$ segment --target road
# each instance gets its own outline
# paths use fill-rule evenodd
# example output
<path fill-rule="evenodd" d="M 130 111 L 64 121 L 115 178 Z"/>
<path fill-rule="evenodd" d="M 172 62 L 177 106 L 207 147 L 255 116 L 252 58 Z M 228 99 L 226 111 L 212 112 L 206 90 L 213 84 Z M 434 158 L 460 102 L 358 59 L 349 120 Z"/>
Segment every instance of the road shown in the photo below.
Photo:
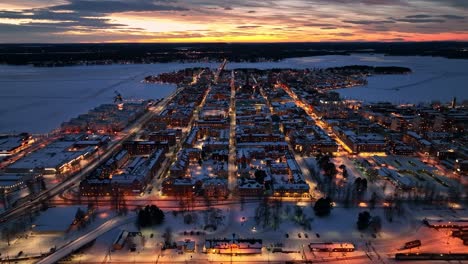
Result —
<path fill-rule="evenodd" d="M 124 217 L 120 217 L 111 219 L 104 223 L 100 226 L 93 230 L 60 248 L 50 255 L 41 260 L 36 263 L 38 264 L 43 264 L 56 263 L 61 259 L 72 253 L 88 243 L 112 229 L 121 225 L 129 223 L 136 219 L 136 215 L 132 214 Z"/>
<path fill-rule="evenodd" d="M 236 150 L 236 97 L 235 76 L 233 70 L 231 73 L 231 78 L 230 85 L 231 89 L 230 106 L 229 110 L 230 126 L 229 152 L 228 165 L 229 176 L 228 177 L 228 188 L 232 192 L 237 184 L 237 172 L 236 159 L 237 155 Z"/>
<path fill-rule="evenodd" d="M 67 189 L 78 183 L 83 179 L 91 172 L 99 166 L 106 160 L 112 156 L 121 146 L 123 142 L 127 140 L 143 127 L 153 116 L 162 112 L 175 95 L 179 93 L 184 88 L 179 88 L 163 100 L 157 105 L 151 108 L 122 132 L 122 138 L 117 141 L 115 141 L 107 148 L 105 153 L 98 158 L 89 163 L 86 167 L 66 180 L 49 189 L 42 192 L 30 200 L 18 206 L 5 211 L 0 216 L 0 223 L 6 222 L 11 219 L 26 213 L 42 203 L 57 195 Z"/>

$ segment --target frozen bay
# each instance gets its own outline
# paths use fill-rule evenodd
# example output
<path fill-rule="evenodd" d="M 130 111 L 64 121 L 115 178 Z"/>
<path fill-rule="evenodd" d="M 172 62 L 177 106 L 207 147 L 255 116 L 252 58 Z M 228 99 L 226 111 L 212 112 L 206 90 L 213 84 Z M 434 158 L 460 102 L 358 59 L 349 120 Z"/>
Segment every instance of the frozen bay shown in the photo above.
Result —
<path fill-rule="evenodd" d="M 167 96 L 175 89 L 174 85 L 147 84 L 140 81 L 146 76 L 191 67 L 207 67 L 216 68 L 219 63 L 158 63 L 156 64 L 125 64 L 47 68 L 41 68 L 29 66 L 0 66 L 0 133 L 21 132 L 44 133 L 59 127 L 61 123 L 103 103 L 113 103 L 114 91 L 120 92 L 125 99 L 154 99 Z M 361 54 L 354 54 L 350 56 L 323 56 L 287 59 L 279 62 L 239 63 L 227 63 L 227 69 L 244 67 L 265 69 L 270 68 L 322 68 L 349 65 L 402 66 L 412 68 L 413 74 L 404 75 L 370 76 L 368 86 L 336 90 L 344 97 L 368 101 L 388 101 L 396 103 L 411 103 L 428 102 L 435 100 L 446 102 L 455 96 L 459 102 L 468 99 L 468 60 L 458 60 L 433 57 L 425 57 L 411 56 L 407 57 Z"/>

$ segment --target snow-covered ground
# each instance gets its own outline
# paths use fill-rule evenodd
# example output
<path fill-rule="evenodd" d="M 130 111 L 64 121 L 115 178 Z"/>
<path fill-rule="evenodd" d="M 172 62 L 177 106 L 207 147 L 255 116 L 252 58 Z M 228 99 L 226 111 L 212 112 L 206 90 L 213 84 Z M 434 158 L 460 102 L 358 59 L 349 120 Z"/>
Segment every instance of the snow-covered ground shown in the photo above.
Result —
<path fill-rule="evenodd" d="M 15 223 L 16 227 L 10 225 L 9 229 L 19 231 L 17 235 L 10 237 L 10 246 L 8 246 L 6 238 L 0 239 L 0 252 L 3 254 L 2 257 L 15 257 L 21 250 L 25 256 L 37 256 L 43 253 L 48 253 L 51 247 L 57 246 L 57 248 L 74 240 L 107 221 L 115 217 L 115 213 L 107 210 L 98 210 L 94 219 L 87 227 L 78 230 L 72 228 L 68 231 L 64 230 L 61 232 L 52 228 L 47 232 L 38 232 L 36 228 L 30 228 L 32 224 L 37 225 L 47 222 L 51 228 L 54 225 L 66 226 L 70 225 L 72 221 L 63 224 L 63 215 L 73 218 L 79 206 L 67 206 L 65 207 L 59 207 L 51 208 L 45 211 L 38 212 L 39 216 L 35 214 L 17 219 Z M 6 230 L 4 225 L 2 230 Z M 21 224 L 24 228 L 19 227 Z M 80 207 L 86 209 L 86 207 Z"/>
<path fill-rule="evenodd" d="M 112 103 L 115 90 L 119 91 L 125 99 L 143 99 L 164 97 L 174 90 L 174 85 L 160 85 L 140 83 L 144 76 L 172 71 L 189 67 L 207 67 L 216 68 L 219 63 L 157 63 L 153 64 L 78 66 L 54 68 L 37 68 L 30 66 L 0 66 L 0 132 L 21 132 L 44 133 L 59 127 L 61 123 L 103 103 Z M 365 65 L 390 65 L 410 67 L 414 73 L 407 75 L 391 75 L 370 77 L 368 86 L 338 90 L 345 98 L 354 98 L 373 101 L 384 100 L 396 102 L 425 102 L 433 100 L 449 101 L 455 95 L 459 101 L 468 99 L 468 91 L 462 84 L 468 82 L 468 60 L 452 60 L 443 58 L 421 57 L 386 57 L 382 55 L 357 54 L 349 56 L 323 56 L 287 59 L 280 62 L 242 63 L 228 63 L 226 69 L 246 67 L 265 68 L 323 68 L 337 66 L 360 64 Z"/>
<path fill-rule="evenodd" d="M 369 77 L 367 86 L 361 87 L 357 87 L 337 90 L 343 97 L 368 101 L 389 101 L 395 103 L 426 103 L 434 100 L 438 100 L 442 102 L 448 102 L 455 96 L 459 102 L 468 99 L 468 90 L 464 88 L 462 84 L 468 82 L 468 60 L 452 60 L 443 58 L 421 57 L 416 56 L 410 57 L 395 57 L 373 56 L 362 55 L 360 56 L 352 56 L 354 64 L 382 66 L 402 66 L 411 68 L 413 73 L 406 75 L 380 75 Z"/>
<path fill-rule="evenodd" d="M 242 209 L 240 204 L 232 205 L 230 210 L 223 210 L 224 219 L 218 230 L 206 232 L 202 229 L 204 222 L 203 211 L 195 211 L 199 220 L 192 224 L 184 224 L 182 212 L 175 216 L 169 211 L 165 211 L 166 219 L 162 226 L 142 230 L 145 240 L 134 239 L 137 248 L 136 252 L 130 252 L 128 247 L 110 252 L 112 261 L 124 261 L 130 259 L 137 261 L 157 261 L 167 263 L 171 261 L 182 261 L 198 260 L 200 264 L 208 261 L 229 262 L 231 257 L 221 255 L 201 254 L 204 238 L 231 238 L 233 233 L 239 238 L 262 238 L 264 247 L 269 247 L 274 244 L 282 244 L 283 250 L 295 251 L 299 253 L 286 254 L 278 253 L 268 253 L 264 248 L 261 255 L 249 256 L 234 256 L 233 261 L 240 262 L 244 259 L 251 261 L 255 260 L 264 261 L 268 259 L 272 261 L 301 260 L 303 248 L 308 260 L 324 260 L 329 261 L 344 257 L 360 259 L 356 263 L 377 263 L 379 256 L 387 262 L 394 263 L 390 259 L 405 242 L 416 239 L 421 239 L 423 246 L 412 251 L 429 252 L 449 252 L 463 252 L 464 248 L 461 241 L 450 237 L 446 230 L 439 231 L 426 227 L 421 223 L 424 218 L 435 218 L 449 215 L 454 218 L 463 218 L 467 216 L 467 210 L 428 210 L 418 207 L 405 207 L 402 213 L 394 213 L 393 221 L 388 221 L 382 208 L 371 209 L 365 208 L 334 208 L 329 217 L 316 217 L 310 203 L 283 201 L 279 210 L 280 223 L 276 231 L 270 226 L 263 228 L 263 223 L 255 224 L 255 211 L 260 203 L 246 203 Z M 101 261 L 105 259 L 109 260 L 109 249 L 120 230 L 136 231 L 134 224 L 130 224 L 113 230 L 98 239 L 92 248 L 85 251 L 83 255 L 77 254 L 74 259 L 82 261 Z M 194 240 L 196 244 L 196 253 L 186 253 L 180 254 L 175 250 L 169 250 L 161 251 L 162 235 L 168 225 L 172 228 L 174 241 L 189 239 Z M 353 253 L 312 253 L 307 251 L 307 245 L 313 242 L 346 242 L 353 243 L 358 250 Z M 382 221 L 382 229 L 374 238 L 371 231 L 360 232 L 356 228 L 356 221 L 359 213 L 368 210 L 373 217 L 378 215 Z M 305 229 L 293 221 L 296 205 L 300 206 L 305 217 L 309 219 L 311 224 L 311 230 Z M 196 231 L 200 230 L 200 235 L 189 235 L 191 230 Z M 440 244 L 451 246 L 441 249 Z M 182 233 L 187 230 L 186 236 Z"/>

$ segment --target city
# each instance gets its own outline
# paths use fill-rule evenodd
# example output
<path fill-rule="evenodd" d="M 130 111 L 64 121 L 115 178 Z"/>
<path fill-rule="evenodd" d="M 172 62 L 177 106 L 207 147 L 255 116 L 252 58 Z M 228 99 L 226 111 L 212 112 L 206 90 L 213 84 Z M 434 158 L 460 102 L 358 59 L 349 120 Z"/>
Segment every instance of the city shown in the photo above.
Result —
<path fill-rule="evenodd" d="M 137 263 L 234 262 L 304 262 L 345 261 L 351 263 L 370 263 L 419 258 L 449 260 L 466 260 L 466 211 L 467 161 L 465 128 L 468 110 L 454 98 L 450 104 L 396 105 L 389 103 L 364 104 L 356 100 L 342 100 L 335 89 L 365 85 L 369 76 L 383 74 L 411 74 L 411 69 L 399 67 L 347 67 L 295 70 L 224 69 L 228 63 L 225 59 L 217 69 L 192 68 L 145 78 L 146 83 L 175 83 L 178 89 L 164 99 L 127 103 L 117 91 L 113 104 L 104 104 L 62 124 L 60 129 L 39 138 L 26 133 L 2 137 L 2 202 L 2 257 L 4 261 L 77 263 L 122 263 L 131 258 Z"/>

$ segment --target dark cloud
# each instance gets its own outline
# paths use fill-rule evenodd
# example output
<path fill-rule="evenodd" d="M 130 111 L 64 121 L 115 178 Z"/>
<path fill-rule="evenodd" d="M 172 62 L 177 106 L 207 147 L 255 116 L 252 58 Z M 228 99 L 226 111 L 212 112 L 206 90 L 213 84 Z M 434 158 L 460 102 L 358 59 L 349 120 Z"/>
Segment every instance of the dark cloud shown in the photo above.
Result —
<path fill-rule="evenodd" d="M 383 25 L 379 25 L 375 26 L 371 29 L 374 31 L 390 31 L 390 30 L 387 26 Z"/>
<path fill-rule="evenodd" d="M 343 20 L 342 22 L 351 24 L 364 25 L 368 25 L 385 24 L 390 24 L 395 23 L 395 21 L 389 20 Z"/>
<path fill-rule="evenodd" d="M 407 16 L 404 18 L 415 19 L 419 19 L 430 18 L 433 16 L 429 15 L 423 14 L 419 14 L 417 15 L 413 15 Z"/>
<path fill-rule="evenodd" d="M 413 23 L 443 23 L 446 21 L 442 19 L 420 19 L 404 18 L 402 19 L 396 19 L 394 20 L 400 22 Z"/>
<path fill-rule="evenodd" d="M 309 2 L 319 3 L 330 4 L 330 5 L 337 4 L 356 5 L 356 4 L 369 5 L 386 5 L 384 6 L 393 5 L 403 5 L 401 4 L 407 5 L 407 2 L 404 0 L 390 0 L 392 1 L 386 0 L 309 0 Z"/>
<path fill-rule="evenodd" d="M 63 32 L 79 28 L 80 31 L 92 31 L 98 29 L 116 29 L 122 31 L 131 29 L 127 25 L 118 23 L 113 23 L 110 19 L 100 18 L 112 13 L 123 12 L 158 11 L 167 11 L 188 10 L 184 8 L 172 6 L 173 2 L 166 0 L 155 1 L 147 0 L 139 1 L 109 0 L 90 1 L 92 0 L 72 0 L 65 4 L 56 5 L 46 8 L 34 8 L 17 11 L 0 10 L 0 18 L 15 19 L 29 19 L 33 22 L 23 23 L 14 28 L 23 28 L 26 32 L 36 29 L 45 32 L 53 33 L 61 30 Z M 2 29 L 7 30 L 12 28 L 3 25 Z M 37 20 L 46 20 L 52 22 L 37 22 Z"/>
<path fill-rule="evenodd" d="M 235 28 L 242 29 L 250 29 L 259 28 L 262 26 L 254 25 L 240 25 L 242 26 L 238 26 Z"/>
<path fill-rule="evenodd" d="M 319 29 L 324 30 L 330 30 L 337 29 L 337 27 L 322 27 Z"/>
<path fill-rule="evenodd" d="M 450 6 L 458 8 L 468 9 L 468 1 L 464 0 L 424 0 L 428 3 L 433 3 L 438 4 L 444 6 Z"/>
<path fill-rule="evenodd" d="M 126 12 L 137 12 L 160 11 L 185 11 L 188 9 L 172 5 L 172 2 L 168 1 L 154 1 L 148 0 L 136 1 L 114 0 L 103 0 L 99 1 L 91 0 L 71 0 L 69 3 L 50 7 L 50 10 L 71 11 L 79 13 L 91 13 L 89 14 L 97 13 L 104 14 Z"/>
<path fill-rule="evenodd" d="M 405 41 L 405 39 L 400 37 L 396 38 L 388 38 L 380 39 L 377 41 L 388 42 L 394 42 Z"/>
<path fill-rule="evenodd" d="M 12 24 L 0 23 L 0 33 L 5 35 L 8 36 L 8 34 L 39 34 L 48 33 L 61 32 L 64 30 L 61 28 L 57 27 L 54 25 L 16 25 Z"/>
<path fill-rule="evenodd" d="M 333 27 L 337 26 L 335 24 L 327 23 L 306 23 L 301 26 L 310 27 Z"/>
<path fill-rule="evenodd" d="M 465 19 L 465 17 L 464 16 L 452 15 L 442 15 L 438 16 L 446 19 L 459 20 Z"/>
<path fill-rule="evenodd" d="M 419 14 L 417 15 L 410 15 L 405 17 L 405 19 L 422 19 L 420 20 L 429 19 L 436 19 L 441 18 L 455 20 L 461 20 L 466 18 L 463 16 L 453 15 L 449 14 L 443 15 L 433 15 L 423 14 Z"/>
<path fill-rule="evenodd" d="M 331 35 L 335 36 L 339 36 L 344 37 L 352 36 L 356 35 L 352 33 L 342 32 L 340 33 L 335 33 Z"/>
<path fill-rule="evenodd" d="M 256 11 L 252 10 L 250 10 L 246 13 L 256 13 Z"/>

